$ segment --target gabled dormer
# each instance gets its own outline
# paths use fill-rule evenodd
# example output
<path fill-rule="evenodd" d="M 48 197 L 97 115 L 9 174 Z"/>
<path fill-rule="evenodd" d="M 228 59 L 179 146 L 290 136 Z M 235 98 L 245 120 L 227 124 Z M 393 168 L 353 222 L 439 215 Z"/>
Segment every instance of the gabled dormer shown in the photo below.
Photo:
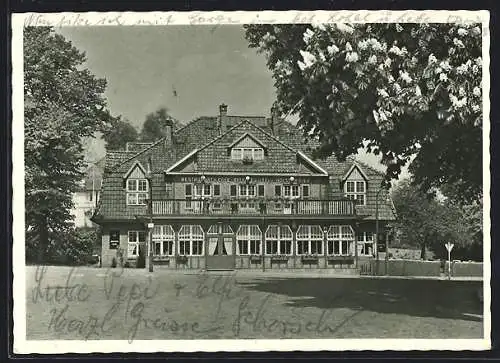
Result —
<path fill-rule="evenodd" d="M 242 161 L 245 163 L 251 163 L 254 161 L 258 161 L 263 160 L 267 154 L 267 148 L 265 144 L 256 137 L 249 133 L 245 133 L 228 146 L 228 154 L 231 160 L 238 161 Z"/>
<path fill-rule="evenodd" d="M 341 181 L 341 186 L 346 197 L 350 199 L 355 201 L 357 205 L 366 205 L 366 193 L 368 185 L 368 179 L 366 175 L 358 164 L 354 163 L 344 175 Z"/>
<path fill-rule="evenodd" d="M 138 162 L 133 163 L 129 169 L 123 176 L 123 180 L 126 191 L 126 203 L 131 206 L 138 205 L 146 205 L 146 201 L 149 195 L 149 188 L 147 176 L 147 170 L 143 167 L 141 163 L 137 161 Z"/>

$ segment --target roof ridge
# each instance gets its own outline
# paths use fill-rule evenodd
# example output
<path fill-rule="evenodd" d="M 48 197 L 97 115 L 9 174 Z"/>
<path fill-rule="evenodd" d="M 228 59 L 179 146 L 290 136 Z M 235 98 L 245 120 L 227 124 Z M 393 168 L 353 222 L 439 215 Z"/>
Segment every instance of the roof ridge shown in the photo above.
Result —
<path fill-rule="evenodd" d="M 351 156 L 346 157 L 346 161 L 349 159 L 363 167 L 369 169 L 374 172 L 380 175 L 384 175 L 385 173 L 376 169 L 373 167 L 357 159 L 354 155 L 349 155 Z"/>
<path fill-rule="evenodd" d="M 128 158 L 120 162 L 112 167 L 111 171 L 115 171 L 116 169 L 124 164 L 129 161 L 137 157 L 145 152 L 149 150 L 164 140 L 167 137 L 163 137 L 158 140 L 154 142 L 149 146 L 139 151 Z"/>
<path fill-rule="evenodd" d="M 177 134 L 181 131 L 182 131 L 187 127 L 202 120 L 207 119 L 214 119 L 218 117 L 216 116 L 200 116 L 195 119 L 182 126 L 182 127 L 176 130 L 174 130 L 174 133 Z"/>

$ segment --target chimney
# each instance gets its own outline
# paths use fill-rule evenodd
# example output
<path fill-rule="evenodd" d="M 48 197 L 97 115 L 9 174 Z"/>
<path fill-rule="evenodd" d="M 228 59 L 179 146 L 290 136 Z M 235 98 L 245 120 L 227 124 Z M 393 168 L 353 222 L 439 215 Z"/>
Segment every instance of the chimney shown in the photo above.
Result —
<path fill-rule="evenodd" d="M 219 134 L 223 134 L 226 131 L 227 127 L 227 112 L 228 106 L 224 104 L 220 104 L 222 105 L 219 105 Z"/>
<path fill-rule="evenodd" d="M 278 109 L 274 104 L 271 108 L 271 116 L 268 120 L 268 126 L 272 134 L 274 135 L 274 127 L 278 121 Z"/>
<path fill-rule="evenodd" d="M 173 123 L 170 119 L 169 122 L 166 123 L 165 128 L 165 148 L 167 148 L 167 149 L 173 146 Z"/>

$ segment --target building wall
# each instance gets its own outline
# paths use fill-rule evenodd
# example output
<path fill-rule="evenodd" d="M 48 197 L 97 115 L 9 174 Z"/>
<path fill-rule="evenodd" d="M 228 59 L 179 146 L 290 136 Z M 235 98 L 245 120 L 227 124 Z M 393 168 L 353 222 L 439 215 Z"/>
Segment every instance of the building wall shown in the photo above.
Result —
<path fill-rule="evenodd" d="M 111 267 L 113 258 L 116 258 L 118 265 L 118 249 L 122 249 L 124 262 L 128 260 L 127 252 L 128 248 L 128 230 L 143 230 L 145 226 L 140 224 L 134 223 L 110 223 L 103 226 L 102 231 L 102 239 L 101 262 L 103 267 Z M 119 237 L 119 246 L 115 249 L 110 249 L 110 234 L 111 230 L 118 230 L 120 234 Z"/>
<path fill-rule="evenodd" d="M 235 269 L 243 269 L 274 270 L 299 269 L 303 270 L 312 269 L 351 269 L 356 267 L 354 248 L 351 252 L 352 259 L 344 261 L 337 256 L 326 256 L 327 245 L 323 245 L 323 253 L 317 256 L 315 260 L 308 260 L 297 254 L 296 247 L 296 238 L 294 237 L 292 244 L 292 255 L 288 256 L 285 261 L 278 260 L 268 255 L 264 255 L 260 261 L 247 255 L 235 255 Z M 114 257 L 119 265 L 118 250 L 120 247 L 123 253 L 123 262 L 128 261 L 131 267 L 135 267 L 136 257 L 129 258 L 127 254 L 128 250 L 128 230 L 144 230 L 144 224 L 130 221 L 130 223 L 107 223 L 102 230 L 102 249 L 101 258 L 103 267 L 110 267 Z M 207 244 L 207 232 L 210 225 L 214 223 L 209 221 L 192 221 L 182 223 L 182 225 L 195 224 L 201 224 L 205 234 L 203 256 L 187 256 L 186 261 L 181 261 L 177 258 L 179 249 L 178 238 L 178 232 L 181 227 L 181 222 L 175 224 L 166 220 L 154 222 L 157 226 L 171 224 L 175 232 L 175 244 L 173 256 L 154 257 L 154 264 L 163 268 L 184 269 L 204 269 Z M 358 233 L 367 232 L 373 234 L 375 230 L 375 223 L 368 222 L 354 227 L 354 238 L 353 247 L 355 246 Z M 110 230 L 119 230 L 120 234 L 118 249 L 110 249 Z M 363 256 L 359 255 L 360 246 L 358 244 L 358 260 L 372 259 L 374 256 Z M 336 223 L 329 221 L 326 225 L 345 225 L 350 223 L 345 221 L 340 221 Z M 238 229 L 238 224 L 231 226 L 235 234 Z M 261 230 L 264 235 L 268 226 L 262 226 Z M 250 222 L 245 224 L 258 224 L 258 221 Z M 261 255 L 264 248 L 265 242 L 261 246 Z M 232 244 L 236 243 L 235 237 Z M 307 225 L 309 223 L 298 223 Z M 233 251 L 237 250 L 234 246 Z M 309 224 L 318 224 L 313 222 Z"/>
<path fill-rule="evenodd" d="M 95 208 L 99 197 L 99 191 L 94 191 L 94 193 L 91 191 L 80 191 L 73 194 L 73 200 L 74 206 L 70 212 L 70 214 L 74 216 L 74 223 L 76 228 L 83 227 L 94 227 L 96 226 L 90 219 Z M 89 196 L 92 195 L 92 198 Z"/>

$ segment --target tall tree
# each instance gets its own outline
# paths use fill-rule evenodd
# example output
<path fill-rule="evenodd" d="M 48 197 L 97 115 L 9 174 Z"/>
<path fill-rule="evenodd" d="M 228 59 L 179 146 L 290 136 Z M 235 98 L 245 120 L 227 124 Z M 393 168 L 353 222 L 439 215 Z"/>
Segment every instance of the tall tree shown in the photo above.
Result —
<path fill-rule="evenodd" d="M 103 94 L 106 86 L 106 80 L 96 78 L 84 67 L 85 55 L 77 49 L 68 41 L 48 27 L 26 27 L 24 31 L 25 156 L 25 181 L 26 225 L 30 235 L 26 243 L 36 244 L 39 262 L 43 261 L 44 255 L 48 248 L 51 236 L 67 229 L 72 225 L 72 218 L 69 211 L 72 206 L 72 193 L 76 191 L 83 174 L 82 170 L 84 166 L 82 138 L 94 136 L 95 131 L 103 130 L 111 120 Z"/>
<path fill-rule="evenodd" d="M 167 127 L 168 125 L 172 126 L 174 130 L 183 127 L 181 123 L 170 115 L 167 108 L 163 107 L 156 111 L 147 115 L 145 120 L 141 131 L 140 136 L 141 141 L 146 142 L 150 142 L 155 141 L 162 138 L 166 136 Z"/>
<path fill-rule="evenodd" d="M 316 154 L 323 156 L 333 153 L 340 159 L 354 153 L 361 147 L 382 156 L 382 161 L 387 167 L 386 177 L 388 181 L 398 177 L 402 167 L 414 158 L 409 167 L 415 182 L 423 191 L 446 184 L 454 184 L 457 188 L 457 195 L 466 200 L 480 199 L 482 187 L 482 57 L 482 41 L 480 24 L 326 24 L 313 25 L 303 24 L 298 25 L 246 25 L 246 36 L 251 46 L 266 54 L 268 67 L 272 71 L 277 91 L 276 105 L 284 114 L 297 113 L 304 132 L 317 138 L 321 142 Z"/>
<path fill-rule="evenodd" d="M 111 150 L 124 149 L 127 143 L 128 142 L 133 142 L 138 140 L 139 135 L 136 129 L 126 120 L 122 120 L 121 118 L 117 118 L 112 121 L 110 126 L 107 130 L 103 131 L 103 138 L 106 143 L 106 149 Z"/>
<path fill-rule="evenodd" d="M 420 248 L 421 252 L 421 258 L 425 259 L 427 250 L 429 248 L 435 251 L 436 255 L 444 257 L 444 244 L 448 242 L 456 244 L 455 252 L 460 248 L 465 255 L 473 242 L 473 232 L 463 209 L 458 205 L 446 200 L 444 201 L 438 201 L 434 196 L 424 193 L 413 185 L 407 178 L 398 184 L 392 194 L 393 201 L 398 214 L 398 223 L 397 228 L 400 233 L 400 237 L 406 244 L 413 245 Z"/>

